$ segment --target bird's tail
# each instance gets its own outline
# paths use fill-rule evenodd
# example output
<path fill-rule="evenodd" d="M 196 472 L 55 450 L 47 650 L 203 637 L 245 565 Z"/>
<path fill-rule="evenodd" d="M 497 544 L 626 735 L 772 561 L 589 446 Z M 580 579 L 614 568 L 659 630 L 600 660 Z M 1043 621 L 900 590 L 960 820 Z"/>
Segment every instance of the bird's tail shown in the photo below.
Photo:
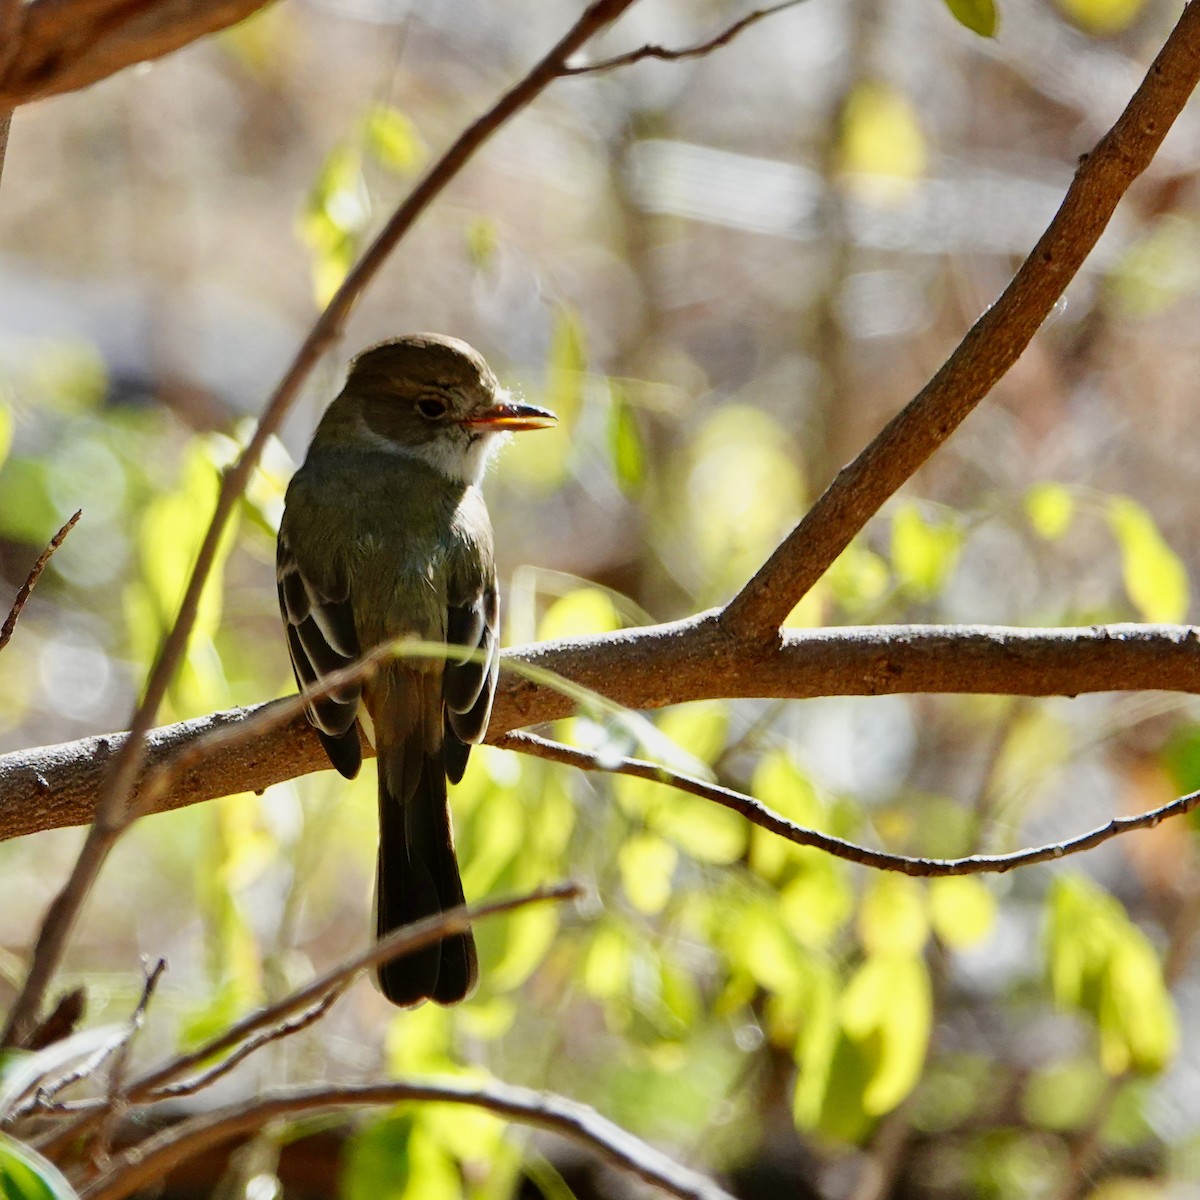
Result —
<path fill-rule="evenodd" d="M 440 754 L 414 753 L 411 745 L 387 752 L 379 761 L 379 799 L 380 837 L 376 892 L 377 936 L 382 937 L 399 927 L 464 904 L 464 895 L 455 855 L 444 771 Z M 462 1001 L 474 988 L 478 973 L 476 951 L 470 931 L 452 935 L 423 950 L 382 964 L 377 972 L 382 993 L 395 1005 L 412 1006 L 428 998 L 445 1005 Z"/>

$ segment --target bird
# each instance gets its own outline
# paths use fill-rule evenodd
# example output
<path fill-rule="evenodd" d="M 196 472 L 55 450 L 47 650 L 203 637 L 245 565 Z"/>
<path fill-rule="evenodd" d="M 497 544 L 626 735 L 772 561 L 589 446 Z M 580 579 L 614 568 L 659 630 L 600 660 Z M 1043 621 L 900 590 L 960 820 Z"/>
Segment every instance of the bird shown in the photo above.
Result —
<path fill-rule="evenodd" d="M 457 338 L 421 332 L 374 344 L 352 360 L 344 386 L 320 418 L 304 461 L 289 483 L 277 541 L 277 587 L 292 667 L 302 695 L 376 647 L 405 638 L 448 644 L 445 658 L 387 657 L 372 675 L 307 700 L 305 711 L 333 766 L 346 778 L 355 778 L 363 762 L 359 729 L 377 750 L 379 838 L 375 891 L 376 937 L 464 903 L 446 788 L 462 779 L 470 750 L 486 733 L 497 681 L 499 604 L 491 524 L 480 487 L 489 459 L 510 432 L 553 427 L 554 413 L 512 398 L 477 351 Z M 466 999 L 477 983 L 478 967 L 474 938 L 469 930 L 377 967 L 378 987 L 390 1002 L 407 1008 L 428 1000 L 447 1005 Z"/>

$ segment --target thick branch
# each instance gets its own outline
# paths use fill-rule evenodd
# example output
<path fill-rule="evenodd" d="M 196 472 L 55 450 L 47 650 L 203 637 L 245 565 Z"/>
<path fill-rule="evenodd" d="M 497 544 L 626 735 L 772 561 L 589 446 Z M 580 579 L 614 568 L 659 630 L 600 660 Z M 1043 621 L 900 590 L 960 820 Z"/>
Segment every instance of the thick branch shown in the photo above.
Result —
<path fill-rule="evenodd" d="M 19 10 L 0 62 L 0 108 L 10 109 L 28 101 L 85 87 L 136 63 L 156 59 L 209 34 L 227 28 L 265 6 L 268 0 L 36 0 Z"/>
<path fill-rule="evenodd" d="M 740 648 L 728 640 L 712 613 L 685 621 L 568 642 L 554 642 L 507 652 L 598 692 L 628 708 L 647 709 L 712 697 L 809 699 L 820 696 L 913 693 L 973 693 L 1045 696 L 1107 691 L 1166 690 L 1200 694 L 1200 635 L 1191 627 L 1124 625 L 1070 629 L 913 626 L 786 630 L 780 647 Z M 124 734 L 114 734 L 0 756 L 0 840 L 45 829 L 86 823 L 92 816 L 107 764 Z M 285 725 L 264 731 L 249 741 L 219 739 L 201 759 L 191 763 L 154 802 L 157 812 L 240 791 L 261 790 L 277 782 L 329 767 L 323 751 L 302 715 Z M 569 715 L 573 702 L 547 686 L 504 671 L 488 736 L 491 741 L 511 730 Z M 216 730 L 236 730 L 267 705 L 218 713 L 154 730 L 149 739 L 147 771 L 155 771 Z"/>
<path fill-rule="evenodd" d="M 552 1132 L 577 1142 L 613 1166 L 684 1200 L 732 1200 L 716 1183 L 676 1163 L 583 1104 L 559 1096 L 496 1083 L 472 1087 L 456 1081 L 429 1081 L 420 1082 L 308 1087 L 268 1092 L 257 1100 L 220 1109 L 193 1118 L 146 1139 L 115 1158 L 101 1177 L 81 1193 L 82 1200 L 120 1200 L 159 1180 L 186 1159 L 233 1138 L 261 1129 L 266 1123 L 310 1113 L 360 1106 L 385 1106 L 408 1102 L 460 1103 L 478 1107 L 505 1118 Z"/>
<path fill-rule="evenodd" d="M 842 469 L 823 495 L 726 610 L 722 621 L 740 638 L 771 639 L 787 615 L 888 498 L 939 448 L 1021 355 L 1095 245 L 1128 187 L 1148 165 L 1200 79 L 1200 4 L 1189 4 L 1117 123 L 1082 161 L 1057 215 L 997 302 L 983 314 L 937 374 L 852 463 Z"/>

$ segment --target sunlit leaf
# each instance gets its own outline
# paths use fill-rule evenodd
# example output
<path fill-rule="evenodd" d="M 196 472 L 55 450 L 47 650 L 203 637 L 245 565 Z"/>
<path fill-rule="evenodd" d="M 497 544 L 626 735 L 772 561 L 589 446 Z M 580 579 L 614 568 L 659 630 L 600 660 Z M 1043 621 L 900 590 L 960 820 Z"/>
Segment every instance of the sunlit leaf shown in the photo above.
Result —
<path fill-rule="evenodd" d="M 583 975 L 583 984 L 588 993 L 599 999 L 607 999 L 625 992 L 628 988 L 632 961 L 632 948 L 627 932 L 612 920 L 602 924 L 594 934 L 584 962 Z"/>
<path fill-rule="evenodd" d="M 668 842 L 651 834 L 640 834 L 627 839 L 618 852 L 618 861 L 624 890 L 634 908 L 646 914 L 661 912 L 670 898 L 672 877 L 678 860 L 677 850 Z"/>
<path fill-rule="evenodd" d="M 706 764 L 712 765 L 724 749 L 728 737 L 729 721 L 729 705 L 725 701 L 713 700 L 672 707 L 661 715 L 657 726 L 662 736 L 691 756 Z"/>
<path fill-rule="evenodd" d="M 468 255 L 471 262 L 478 270 L 485 271 L 491 268 L 499 242 L 499 236 L 497 226 L 494 220 L 483 215 L 473 217 L 466 227 L 465 238 Z"/>
<path fill-rule="evenodd" d="M 801 504 L 803 489 L 798 459 L 783 428 L 769 415 L 747 405 L 724 406 L 705 421 L 691 447 L 691 468 L 682 498 L 681 526 L 689 532 L 690 549 L 683 555 L 677 532 L 672 531 L 671 552 L 679 556 L 679 567 L 693 577 L 696 587 L 724 594 L 744 582 L 776 545 L 781 535 L 793 524 Z"/>
<path fill-rule="evenodd" d="M 545 641 L 612 632 L 621 628 L 622 622 L 609 595 L 599 588 L 578 588 L 555 600 L 547 610 L 539 625 L 537 635 L 539 640 Z"/>
<path fill-rule="evenodd" d="M 1070 18 L 1087 31 L 1100 36 L 1111 36 L 1127 29 L 1144 9 L 1146 0 L 1058 0 L 1059 8 Z"/>
<path fill-rule="evenodd" d="M 400 174 L 411 174 L 420 168 L 427 156 L 427 149 L 414 124 L 404 113 L 394 107 L 380 104 L 372 108 L 363 122 L 364 140 L 368 151 L 384 168 Z"/>
<path fill-rule="evenodd" d="M 998 28 L 998 12 L 994 0 L 945 0 L 947 9 L 956 20 L 968 29 L 986 38 L 994 38 Z"/>
<path fill-rule="evenodd" d="M 1135 317 L 1148 317 L 1195 293 L 1200 286 L 1200 228 L 1194 220 L 1172 213 L 1158 219 L 1147 233 L 1126 250 L 1109 277 L 1108 285 L 1124 310 Z M 1091 4 L 1101 7 L 1106 0 L 1062 0 L 1065 6 Z M 1124 5 L 1140 8 L 1143 0 L 1111 0 L 1115 8 Z"/>
<path fill-rule="evenodd" d="M 1030 523 L 1039 536 L 1049 541 L 1056 541 L 1067 532 L 1075 513 L 1075 501 L 1069 489 L 1058 483 L 1044 482 L 1032 486 L 1025 495 L 1024 506 Z"/>
<path fill-rule="evenodd" d="M 746 821 L 740 815 L 716 804 L 678 792 L 663 797 L 654 808 L 648 822 L 654 830 L 670 840 L 695 860 L 716 864 L 729 864 L 740 860 L 744 853 L 748 838 Z"/>
<path fill-rule="evenodd" d="M 920 1078 L 932 1024 L 932 991 L 926 967 L 919 956 L 897 953 L 883 953 L 870 956 L 849 981 L 842 999 L 842 1023 L 848 1037 L 857 1042 L 872 1065 L 871 1075 L 863 1093 L 863 1108 L 869 1114 L 880 1115 L 894 1109 L 912 1090 Z"/>
<path fill-rule="evenodd" d="M 907 876 L 893 873 L 882 873 L 873 877 L 864 894 L 858 918 L 860 940 L 869 955 L 918 955 L 923 948 L 929 933 L 929 921 L 922 883 Z"/>
<path fill-rule="evenodd" d="M 13 427 L 11 411 L 6 405 L 0 402 L 0 466 L 2 466 L 11 448 Z"/>
<path fill-rule="evenodd" d="M 1049 897 L 1046 945 L 1052 990 L 1058 1005 L 1079 1010 L 1094 1018 L 1099 1035 L 1101 1064 L 1113 1075 L 1128 1071 L 1157 1072 L 1173 1058 L 1178 1042 L 1177 1018 L 1157 956 L 1144 934 L 1130 921 L 1119 901 L 1083 878 L 1074 876 L 1056 880 Z"/>
<path fill-rule="evenodd" d="M 76 1200 L 77 1194 L 63 1174 L 48 1160 L 28 1146 L 5 1134 L 0 1133 L 0 1196 L 5 1200 Z"/>
<path fill-rule="evenodd" d="M 927 520 L 914 502 L 904 502 L 897 506 L 893 515 L 891 551 L 893 569 L 899 582 L 914 596 L 924 599 L 931 598 L 939 592 L 957 563 L 962 541 L 961 531 L 950 521 Z"/>
<path fill-rule="evenodd" d="M 1105 1095 L 1107 1082 L 1102 1071 L 1096 1063 L 1085 1058 L 1074 1058 L 1052 1063 L 1032 1073 L 1022 1096 L 1022 1112 L 1030 1122 L 1039 1127 L 1059 1132 L 1067 1132 L 1082 1128 L 1089 1122 Z"/>
<path fill-rule="evenodd" d="M 917 114 L 908 99 L 898 90 L 877 81 L 864 81 L 853 87 L 842 109 L 839 166 L 855 188 L 868 190 L 872 198 L 888 201 L 902 197 L 926 173 L 928 152 Z"/>
<path fill-rule="evenodd" d="M 343 1153 L 339 1195 L 344 1200 L 460 1200 L 462 1193 L 456 1164 L 423 1130 L 415 1113 L 404 1112 L 386 1117 L 360 1130 Z"/>
<path fill-rule="evenodd" d="M 646 464 L 646 452 L 640 428 L 633 410 L 629 404 L 623 387 L 618 381 L 610 381 L 610 401 L 608 427 L 609 451 L 616 479 L 623 492 L 632 496 L 639 495 L 645 478 Z"/>
<path fill-rule="evenodd" d="M 504 934 L 504 948 L 502 956 L 498 960 L 487 964 L 488 984 L 498 992 L 508 991 L 521 985 L 543 961 L 559 929 L 559 916 L 552 905 L 539 905 L 525 908 L 512 913 L 503 920 Z"/>
<path fill-rule="evenodd" d="M 929 902 L 931 923 L 939 938 L 947 945 L 956 949 L 964 949 L 976 945 L 988 937 L 995 925 L 997 905 L 994 894 L 982 880 L 971 876 L 953 876 L 932 880 L 929 885 Z"/>
<path fill-rule="evenodd" d="M 357 146 L 342 142 L 330 151 L 306 199 L 299 218 L 299 233 L 312 254 L 312 270 L 317 303 L 324 307 L 340 285 L 354 260 L 370 214 L 370 202 L 362 172 L 362 155 Z"/>
<path fill-rule="evenodd" d="M 868 611 L 886 596 L 891 582 L 888 565 L 882 557 L 867 547 L 852 542 L 834 561 L 824 578 L 838 603 L 848 612 L 856 615 Z"/>
<path fill-rule="evenodd" d="M 1109 499 L 1108 519 L 1121 553 L 1122 573 L 1127 594 L 1143 619 L 1152 622 L 1176 623 L 1184 621 L 1189 603 L 1189 584 L 1186 567 L 1166 542 L 1150 514 L 1140 505 L 1128 497 L 1115 496 Z"/>

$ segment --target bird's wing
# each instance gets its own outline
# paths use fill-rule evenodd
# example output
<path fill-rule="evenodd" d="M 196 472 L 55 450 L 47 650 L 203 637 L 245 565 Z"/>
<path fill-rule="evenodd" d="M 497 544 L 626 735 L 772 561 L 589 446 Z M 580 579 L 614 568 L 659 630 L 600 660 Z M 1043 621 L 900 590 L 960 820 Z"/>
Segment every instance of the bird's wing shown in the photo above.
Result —
<path fill-rule="evenodd" d="M 286 626 L 288 646 L 295 677 L 302 692 L 319 686 L 324 677 L 358 659 L 360 652 L 346 581 L 323 578 L 319 586 L 301 567 L 290 544 L 285 527 L 280 532 L 277 547 L 277 586 L 281 612 Z M 305 710 L 337 771 L 352 779 L 361 767 L 361 752 L 356 723 L 362 691 L 361 683 L 348 684 L 308 702 Z"/>
<path fill-rule="evenodd" d="M 489 575 L 471 595 L 456 598 L 458 602 L 448 604 L 446 638 L 448 644 L 462 646 L 473 652 L 472 657 L 462 660 L 448 659 L 443 676 L 443 696 L 445 704 L 444 762 L 447 776 L 452 783 L 457 783 L 464 773 L 471 745 L 482 741 L 489 721 L 498 673 L 498 640 L 499 600 L 494 578 Z"/>

